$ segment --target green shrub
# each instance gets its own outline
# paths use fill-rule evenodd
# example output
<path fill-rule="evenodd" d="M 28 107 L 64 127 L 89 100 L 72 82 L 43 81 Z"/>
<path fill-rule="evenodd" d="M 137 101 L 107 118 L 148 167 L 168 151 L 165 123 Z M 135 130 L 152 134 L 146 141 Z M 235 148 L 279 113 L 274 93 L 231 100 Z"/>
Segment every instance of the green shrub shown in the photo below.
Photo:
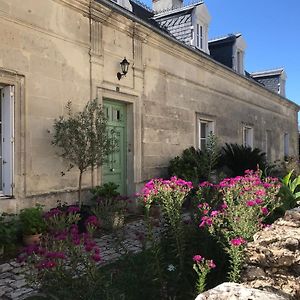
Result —
<path fill-rule="evenodd" d="M 16 216 L 8 216 L 0 215 L 0 248 L 3 247 L 4 252 L 12 247 L 14 247 L 17 241 L 17 236 L 19 225 L 15 217 Z"/>
<path fill-rule="evenodd" d="M 44 232 L 46 226 L 43 217 L 43 213 L 42 206 L 38 205 L 36 207 L 26 208 L 22 210 L 21 211 L 19 217 L 22 229 L 23 234 L 28 235 L 32 235 L 42 233 Z"/>
<path fill-rule="evenodd" d="M 222 166 L 229 169 L 230 176 L 236 176 L 243 175 L 246 170 L 257 170 L 258 167 L 264 174 L 268 166 L 266 158 L 266 154 L 257 148 L 252 148 L 237 144 L 227 144 L 222 148 L 221 161 Z"/>
<path fill-rule="evenodd" d="M 169 176 L 176 176 L 185 180 L 190 181 L 194 183 L 199 183 L 199 181 L 211 180 L 212 174 L 216 168 L 219 162 L 220 154 L 217 138 L 211 133 L 208 138 L 206 148 L 202 151 L 193 147 L 184 150 L 181 156 L 178 156 L 171 160 L 168 168 Z"/>
<path fill-rule="evenodd" d="M 282 184 L 280 189 L 278 195 L 281 199 L 281 205 L 275 209 L 275 210 L 270 216 L 268 219 L 268 223 L 272 223 L 277 219 L 283 216 L 287 210 L 292 209 L 297 206 L 297 201 L 300 197 L 300 175 L 295 178 L 292 177 L 295 170 L 291 170 L 282 180 Z"/>

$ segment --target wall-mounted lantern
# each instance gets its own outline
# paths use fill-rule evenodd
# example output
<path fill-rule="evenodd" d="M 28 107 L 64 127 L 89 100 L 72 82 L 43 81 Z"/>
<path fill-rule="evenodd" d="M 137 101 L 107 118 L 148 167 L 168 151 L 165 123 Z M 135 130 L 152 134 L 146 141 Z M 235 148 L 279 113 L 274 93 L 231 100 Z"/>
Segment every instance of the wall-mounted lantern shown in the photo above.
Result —
<path fill-rule="evenodd" d="M 121 76 L 126 76 L 126 74 L 127 74 L 130 63 L 126 60 L 126 56 L 120 63 L 121 68 L 122 72 L 123 73 L 118 72 L 117 75 L 118 80 L 119 80 L 123 77 Z"/>

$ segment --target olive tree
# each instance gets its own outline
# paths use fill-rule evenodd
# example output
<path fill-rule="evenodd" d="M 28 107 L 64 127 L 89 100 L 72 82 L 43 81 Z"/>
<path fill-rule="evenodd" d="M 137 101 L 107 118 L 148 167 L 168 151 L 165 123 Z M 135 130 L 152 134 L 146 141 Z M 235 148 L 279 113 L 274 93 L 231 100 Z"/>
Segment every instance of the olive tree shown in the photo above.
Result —
<path fill-rule="evenodd" d="M 65 116 L 60 116 L 54 123 L 54 131 L 52 144 L 60 148 L 59 155 L 70 162 L 70 166 L 75 166 L 79 169 L 78 196 L 79 205 L 81 206 L 82 202 L 81 196 L 82 186 L 82 176 L 85 171 L 101 166 L 105 163 L 109 154 L 115 150 L 116 145 L 116 141 L 108 136 L 107 127 L 107 121 L 104 115 L 102 107 L 96 99 L 88 101 L 83 110 L 73 114 L 72 107 L 72 103 L 69 101 L 66 106 L 67 112 Z"/>

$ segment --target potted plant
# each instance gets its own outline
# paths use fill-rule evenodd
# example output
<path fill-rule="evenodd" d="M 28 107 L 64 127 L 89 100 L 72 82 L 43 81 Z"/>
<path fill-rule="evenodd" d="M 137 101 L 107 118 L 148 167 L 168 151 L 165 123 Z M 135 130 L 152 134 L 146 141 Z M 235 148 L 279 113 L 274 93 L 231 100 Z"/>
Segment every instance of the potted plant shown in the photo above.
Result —
<path fill-rule="evenodd" d="M 38 243 L 40 239 L 41 234 L 44 232 L 46 226 L 43 217 L 43 212 L 42 207 L 41 205 L 37 205 L 34 207 L 22 209 L 19 216 L 20 219 L 21 227 L 23 234 L 23 241 L 25 245 L 28 245 Z"/>

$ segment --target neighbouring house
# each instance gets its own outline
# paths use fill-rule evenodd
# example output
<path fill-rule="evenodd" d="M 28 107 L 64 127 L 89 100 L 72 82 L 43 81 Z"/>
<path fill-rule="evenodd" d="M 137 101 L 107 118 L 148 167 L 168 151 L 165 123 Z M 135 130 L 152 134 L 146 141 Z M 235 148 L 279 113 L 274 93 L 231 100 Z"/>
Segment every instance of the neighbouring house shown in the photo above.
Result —
<path fill-rule="evenodd" d="M 207 40 L 210 17 L 205 4 L 200 2 L 184 7 L 180 0 L 154 0 L 152 10 L 133 0 L 52 0 L 34 1 L 0 0 L 0 79 L 1 101 L 1 161 L 0 184 L 1 188 L 0 211 L 17 211 L 36 202 L 51 206 L 57 201 L 75 201 L 78 175 L 75 169 L 65 172 L 69 165 L 60 158 L 51 143 L 54 119 L 63 114 L 66 102 L 71 99 L 75 109 L 80 110 L 90 98 L 96 98 L 103 103 L 109 126 L 120 140 L 120 148 L 103 168 L 84 175 L 84 187 L 109 181 L 118 183 L 122 193 L 131 195 L 138 191 L 144 182 L 150 178 L 165 175 L 169 160 L 189 146 L 204 147 L 209 131 L 215 133 L 222 142 L 243 143 L 252 147 L 258 147 L 267 152 L 268 157 L 273 160 L 298 154 L 297 105 L 284 97 L 285 72 L 244 73 L 244 53 L 246 44 L 240 34 L 231 35 L 223 39 Z M 130 62 L 128 73 L 119 79 L 120 63 L 125 58 Z M 271 78 L 277 78 L 277 83 L 268 83 Z"/>

